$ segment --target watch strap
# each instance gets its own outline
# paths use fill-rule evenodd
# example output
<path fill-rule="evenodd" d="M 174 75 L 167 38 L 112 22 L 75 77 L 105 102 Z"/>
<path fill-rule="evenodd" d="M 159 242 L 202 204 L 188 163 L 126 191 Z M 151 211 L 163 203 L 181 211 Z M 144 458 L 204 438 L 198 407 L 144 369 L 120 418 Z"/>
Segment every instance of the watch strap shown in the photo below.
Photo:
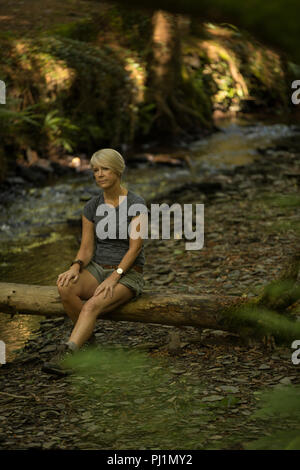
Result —
<path fill-rule="evenodd" d="M 78 259 L 79 260 L 75 260 L 71 263 L 70 267 L 74 264 L 78 263 L 80 266 L 79 272 L 81 272 L 84 265 L 83 261 Z"/>

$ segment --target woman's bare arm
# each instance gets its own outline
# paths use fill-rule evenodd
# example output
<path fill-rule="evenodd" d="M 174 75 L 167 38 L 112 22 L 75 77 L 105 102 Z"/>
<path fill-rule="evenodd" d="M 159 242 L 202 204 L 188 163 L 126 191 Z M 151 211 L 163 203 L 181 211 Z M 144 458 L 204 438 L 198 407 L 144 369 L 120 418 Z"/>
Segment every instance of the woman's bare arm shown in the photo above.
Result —
<path fill-rule="evenodd" d="M 95 244 L 94 235 L 94 224 L 88 220 L 85 216 L 82 216 L 82 236 L 80 248 L 74 260 L 80 259 L 84 264 L 85 267 L 92 258 L 94 250 L 94 242 Z M 67 286 L 70 280 L 73 279 L 73 282 L 76 282 L 79 276 L 80 269 L 80 265 L 78 263 L 74 263 L 68 270 L 64 272 L 59 275 L 56 284 L 59 286 Z"/>
<path fill-rule="evenodd" d="M 130 233 L 136 232 L 135 236 L 129 236 L 129 248 L 122 259 L 118 266 L 123 269 L 124 273 L 126 273 L 134 263 L 137 257 L 141 251 L 143 244 L 143 240 L 145 237 L 146 230 L 148 226 L 145 223 L 146 218 L 143 218 L 144 214 L 140 214 L 142 215 L 137 216 L 132 219 L 132 232 Z M 112 274 L 112 276 L 119 280 L 121 276 L 115 271 Z M 136 236 L 139 234 L 141 236 Z"/>
<path fill-rule="evenodd" d="M 78 259 L 82 260 L 85 267 L 89 263 L 93 255 L 94 251 L 95 240 L 94 231 L 94 223 L 90 221 L 82 214 L 82 233 L 81 244 L 76 256 L 74 259 Z"/>

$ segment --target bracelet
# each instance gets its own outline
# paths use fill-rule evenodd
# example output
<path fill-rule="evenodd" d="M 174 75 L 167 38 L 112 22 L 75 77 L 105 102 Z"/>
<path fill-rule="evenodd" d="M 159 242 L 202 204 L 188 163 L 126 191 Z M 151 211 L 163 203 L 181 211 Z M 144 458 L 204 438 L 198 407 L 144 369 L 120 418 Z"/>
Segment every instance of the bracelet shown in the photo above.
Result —
<path fill-rule="evenodd" d="M 83 261 L 78 259 L 79 260 L 75 260 L 71 263 L 70 268 L 73 264 L 78 263 L 80 266 L 79 272 L 81 272 L 84 265 L 84 262 Z"/>

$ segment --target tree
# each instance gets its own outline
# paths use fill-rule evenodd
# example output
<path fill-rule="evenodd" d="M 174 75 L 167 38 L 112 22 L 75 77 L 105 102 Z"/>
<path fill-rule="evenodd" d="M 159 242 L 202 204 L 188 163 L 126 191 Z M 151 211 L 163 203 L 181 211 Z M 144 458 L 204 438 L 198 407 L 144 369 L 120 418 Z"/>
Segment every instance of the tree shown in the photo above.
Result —
<path fill-rule="evenodd" d="M 154 12 L 152 19 L 153 26 L 151 42 L 148 55 L 147 76 L 146 85 L 147 89 L 146 102 L 154 104 L 155 110 L 149 126 L 149 132 L 155 135 L 162 134 L 166 136 L 173 135 L 183 135 L 190 132 L 196 132 L 200 129 L 210 127 L 211 123 L 211 110 L 203 96 L 193 85 L 193 81 L 183 76 L 183 70 L 179 21 L 178 15 L 159 10 Z"/>

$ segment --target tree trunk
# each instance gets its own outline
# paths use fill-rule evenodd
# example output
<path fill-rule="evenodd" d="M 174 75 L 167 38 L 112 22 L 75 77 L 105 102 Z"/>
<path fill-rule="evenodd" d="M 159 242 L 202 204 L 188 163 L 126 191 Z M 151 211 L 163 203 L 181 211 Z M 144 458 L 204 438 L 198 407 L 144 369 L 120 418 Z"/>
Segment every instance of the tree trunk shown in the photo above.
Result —
<path fill-rule="evenodd" d="M 147 80 L 148 94 L 148 100 L 155 103 L 156 107 L 156 113 L 152 125 L 161 132 L 171 132 L 176 133 L 180 130 L 176 122 L 175 116 L 170 108 L 170 104 L 171 98 L 180 82 L 181 66 L 181 57 L 180 38 L 176 16 L 172 14 L 159 10 L 154 13 L 152 19 L 153 27 L 151 49 L 148 61 L 148 76 Z"/>
<path fill-rule="evenodd" d="M 180 29 L 177 15 L 159 10 L 152 15 L 153 29 L 147 68 L 148 72 L 146 85 L 147 89 L 146 101 L 155 104 L 156 112 L 149 127 L 149 132 L 154 134 L 157 138 L 158 135 L 167 137 L 186 134 L 190 132 L 198 131 L 202 128 L 211 126 L 211 122 L 207 121 L 203 116 L 207 113 L 198 108 L 199 100 L 192 100 L 197 104 L 193 106 L 189 104 L 189 98 L 195 95 L 196 91 L 191 82 L 184 83 L 182 72 L 182 58 L 180 38 Z"/>

